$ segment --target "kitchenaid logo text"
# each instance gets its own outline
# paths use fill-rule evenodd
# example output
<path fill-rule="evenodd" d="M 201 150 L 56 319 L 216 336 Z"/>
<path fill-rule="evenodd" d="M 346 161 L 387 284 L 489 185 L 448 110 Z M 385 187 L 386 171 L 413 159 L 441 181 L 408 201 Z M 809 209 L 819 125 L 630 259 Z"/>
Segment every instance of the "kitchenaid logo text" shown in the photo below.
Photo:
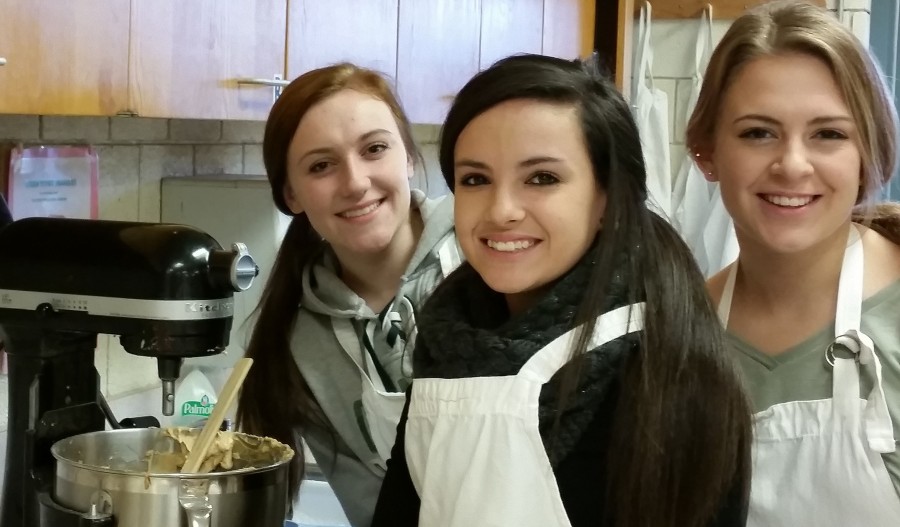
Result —
<path fill-rule="evenodd" d="M 191 313 L 216 313 L 223 312 L 230 313 L 233 309 L 233 302 L 229 301 L 215 301 L 213 302 L 191 302 L 185 303 L 185 311 Z"/>

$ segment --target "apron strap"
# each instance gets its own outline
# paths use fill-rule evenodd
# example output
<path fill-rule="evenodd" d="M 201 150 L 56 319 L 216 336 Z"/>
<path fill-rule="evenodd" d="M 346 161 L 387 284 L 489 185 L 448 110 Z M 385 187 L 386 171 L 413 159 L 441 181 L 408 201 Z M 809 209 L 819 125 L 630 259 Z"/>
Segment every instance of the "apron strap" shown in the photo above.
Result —
<path fill-rule="evenodd" d="M 837 298 L 834 333 L 836 337 L 843 335 L 852 329 L 859 329 L 861 321 L 861 309 L 863 298 L 864 254 L 859 228 L 855 224 L 851 224 L 839 279 Z"/>
<path fill-rule="evenodd" d="M 860 331 L 852 329 L 836 339 L 834 344 L 838 344 L 846 348 L 855 355 L 856 360 L 835 358 L 831 361 L 834 367 L 834 383 L 833 392 L 834 404 L 840 406 L 846 413 L 859 414 L 859 377 L 860 365 L 872 364 L 875 371 L 875 383 L 866 398 L 866 404 L 863 414 L 863 424 L 870 449 L 881 454 L 895 452 L 896 446 L 894 439 L 892 419 L 889 413 L 882 384 L 883 377 L 881 363 L 874 351 L 874 342 L 866 335 Z"/>
<path fill-rule="evenodd" d="M 730 266 L 723 291 L 717 309 L 717 314 L 724 329 L 727 330 L 733 298 L 735 284 L 738 265 L 738 261 L 734 261 Z"/>
<path fill-rule="evenodd" d="M 571 359 L 572 348 L 576 342 L 580 328 L 575 328 L 558 337 L 534 354 L 521 369 L 519 374 L 527 377 L 541 384 L 548 382 L 551 377 Z M 625 335 L 643 330 L 645 303 L 637 303 L 617 308 L 598 317 L 593 333 L 588 344 L 588 349 L 594 349 Z"/>
<path fill-rule="evenodd" d="M 841 344 L 855 355 L 855 361 L 834 358 L 834 396 L 836 404 L 843 404 L 838 402 L 839 395 L 846 400 L 858 411 L 859 391 L 859 376 L 863 365 L 873 364 L 875 372 L 875 383 L 870 393 L 866 395 L 866 405 L 863 417 L 866 438 L 872 451 L 883 453 L 894 452 L 896 447 L 893 435 L 892 421 L 887 406 L 882 384 L 882 370 L 880 361 L 874 352 L 875 346 L 873 341 L 860 330 L 863 295 L 864 263 L 864 250 L 859 226 L 851 224 L 839 281 L 835 322 L 835 344 Z M 838 376 L 840 362 L 852 367 L 850 373 L 854 375 L 853 385 Z M 826 359 L 832 359 L 826 355 Z"/>
<path fill-rule="evenodd" d="M 864 271 L 863 249 L 859 227 L 851 223 L 839 281 L 835 327 L 835 335 L 842 335 L 850 329 L 859 328 L 861 317 L 862 293 L 862 278 Z M 717 310 L 717 314 L 723 326 L 727 330 L 738 268 L 739 260 L 731 263 Z M 856 279 L 859 283 L 852 282 Z"/>

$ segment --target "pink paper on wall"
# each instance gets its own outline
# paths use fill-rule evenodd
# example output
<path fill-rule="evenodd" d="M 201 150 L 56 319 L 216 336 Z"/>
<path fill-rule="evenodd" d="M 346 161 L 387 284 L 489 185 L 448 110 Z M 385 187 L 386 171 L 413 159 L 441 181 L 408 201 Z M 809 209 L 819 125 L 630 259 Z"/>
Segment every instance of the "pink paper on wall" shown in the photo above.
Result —
<path fill-rule="evenodd" d="M 98 218 L 98 184 L 99 178 L 98 157 L 96 151 L 91 146 L 40 146 L 24 148 L 20 146 L 12 150 L 8 186 L 8 205 L 14 220 L 36 216 L 93 219 Z"/>

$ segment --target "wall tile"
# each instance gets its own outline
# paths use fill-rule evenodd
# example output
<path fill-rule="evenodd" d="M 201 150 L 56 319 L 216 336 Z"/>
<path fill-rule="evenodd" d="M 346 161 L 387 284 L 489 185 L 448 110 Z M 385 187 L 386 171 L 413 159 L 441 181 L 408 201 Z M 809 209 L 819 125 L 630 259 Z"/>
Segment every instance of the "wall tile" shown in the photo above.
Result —
<path fill-rule="evenodd" d="M 866 43 L 867 47 L 870 40 L 870 36 L 871 16 L 869 12 L 861 11 L 844 11 L 843 21 L 862 42 Z"/>
<path fill-rule="evenodd" d="M 42 126 L 42 139 L 48 141 L 54 141 L 98 143 L 108 142 L 110 135 L 110 129 L 109 118 L 101 117 L 41 116 Z"/>
<path fill-rule="evenodd" d="M 412 124 L 412 132 L 414 141 L 419 144 L 434 143 L 438 142 L 441 129 L 441 126 L 428 124 Z"/>
<path fill-rule="evenodd" d="M 31 115 L 0 115 L 0 141 L 23 142 L 37 142 L 40 138 L 40 117 Z"/>
<path fill-rule="evenodd" d="M 111 140 L 114 142 L 122 141 L 127 142 L 136 142 L 165 141 L 168 137 L 168 119 L 143 118 L 139 117 L 115 117 L 110 119 L 111 131 Z"/>
<path fill-rule="evenodd" d="M 221 142 L 230 143 L 262 143 L 265 126 L 265 122 L 259 121 L 224 121 L 222 124 L 222 131 Z"/>
<path fill-rule="evenodd" d="M 678 79 L 677 91 L 674 105 L 670 101 L 670 106 L 675 114 L 673 116 L 674 120 L 673 127 L 675 132 L 670 136 L 673 143 L 685 143 L 685 134 L 688 118 L 688 107 L 694 82 L 693 79 Z"/>
<path fill-rule="evenodd" d="M 138 356 L 127 353 L 121 345 L 117 336 L 109 338 L 109 360 L 108 389 L 110 397 L 117 397 L 154 387 L 161 382 L 158 377 L 158 367 L 156 359 L 149 357 Z"/>
<path fill-rule="evenodd" d="M 694 59 L 698 32 L 702 29 L 699 18 L 695 20 L 682 21 L 670 20 L 657 20 L 652 22 L 651 39 L 653 50 L 653 67 L 652 72 L 654 76 L 665 78 L 676 78 L 689 77 L 694 69 Z M 712 28 L 713 46 L 720 40 L 730 26 L 731 21 L 725 20 L 714 20 Z M 636 39 L 638 34 L 636 21 L 634 33 Z M 634 53 L 638 48 L 636 42 Z"/>
<path fill-rule="evenodd" d="M 860 10 L 871 11 L 871 0 L 843 0 L 844 10 Z M 826 7 L 829 9 L 836 10 L 838 6 L 839 0 L 826 0 Z"/>
<path fill-rule="evenodd" d="M 193 175 L 194 156 L 194 148 L 190 145 L 143 145 L 141 149 L 138 189 L 139 196 L 138 213 L 140 221 L 153 222 L 160 222 L 160 181 L 164 177 L 189 176 Z"/>
<path fill-rule="evenodd" d="M 195 147 L 195 154 L 194 171 L 195 175 L 230 174 L 241 174 L 243 171 L 243 147 L 240 145 L 199 145 Z"/>
<path fill-rule="evenodd" d="M 188 143 L 195 142 L 216 142 L 221 138 L 222 130 L 222 125 L 221 121 L 213 120 L 200 120 L 172 119 L 169 123 L 169 137 L 172 141 Z"/>
<path fill-rule="evenodd" d="M 263 162 L 262 149 L 262 145 L 257 144 L 253 145 L 243 145 L 243 174 L 252 175 L 265 175 L 266 173 L 265 167 Z"/>
<path fill-rule="evenodd" d="M 438 161 L 438 154 L 439 148 L 437 144 L 432 143 L 420 145 L 420 150 L 424 159 L 424 164 L 416 167 L 416 174 L 411 181 L 411 185 L 422 190 L 430 197 L 435 197 L 447 194 L 449 190 L 444 180 Z"/>
<path fill-rule="evenodd" d="M 138 179 L 140 160 L 140 147 L 123 145 L 97 146 L 100 173 L 99 184 L 99 211 L 101 219 L 133 221 L 138 221 L 138 190 L 135 183 Z"/>

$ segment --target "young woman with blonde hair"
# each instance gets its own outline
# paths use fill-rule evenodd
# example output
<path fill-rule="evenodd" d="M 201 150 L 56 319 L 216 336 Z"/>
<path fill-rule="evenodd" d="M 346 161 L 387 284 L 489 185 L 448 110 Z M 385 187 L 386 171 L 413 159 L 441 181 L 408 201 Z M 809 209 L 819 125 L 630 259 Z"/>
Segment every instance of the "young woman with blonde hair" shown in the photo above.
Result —
<path fill-rule="evenodd" d="M 871 208 L 894 171 L 897 146 L 897 114 L 877 66 L 861 42 L 828 11 L 802 2 L 778 2 L 752 10 L 735 21 L 712 55 L 700 96 L 687 130 L 688 145 L 709 180 L 719 182 L 724 203 L 734 221 L 740 252 L 738 260 L 707 283 L 727 333 L 727 343 L 738 359 L 756 411 L 753 478 L 748 525 L 760 527 L 846 525 L 885 527 L 900 525 L 900 343 L 900 254 L 894 212 L 888 207 Z"/>

